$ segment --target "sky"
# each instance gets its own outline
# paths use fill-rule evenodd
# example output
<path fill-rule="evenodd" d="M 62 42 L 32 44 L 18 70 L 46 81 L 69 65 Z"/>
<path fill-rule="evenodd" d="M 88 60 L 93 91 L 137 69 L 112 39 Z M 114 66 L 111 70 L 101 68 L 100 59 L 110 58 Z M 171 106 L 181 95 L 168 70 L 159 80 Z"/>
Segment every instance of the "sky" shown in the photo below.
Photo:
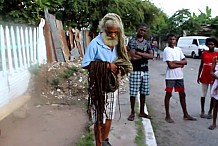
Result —
<path fill-rule="evenodd" d="M 200 9 L 204 14 L 206 11 L 206 6 L 208 6 L 212 11 L 212 16 L 213 18 L 217 16 L 218 16 L 218 0 L 150 0 L 150 2 L 154 3 L 157 7 L 164 11 L 168 16 L 172 16 L 177 10 L 181 10 L 182 8 L 186 9 L 190 9 L 191 14 L 193 12 L 195 12 L 197 16 L 198 14 L 199 16 L 200 12 L 198 9 Z"/>

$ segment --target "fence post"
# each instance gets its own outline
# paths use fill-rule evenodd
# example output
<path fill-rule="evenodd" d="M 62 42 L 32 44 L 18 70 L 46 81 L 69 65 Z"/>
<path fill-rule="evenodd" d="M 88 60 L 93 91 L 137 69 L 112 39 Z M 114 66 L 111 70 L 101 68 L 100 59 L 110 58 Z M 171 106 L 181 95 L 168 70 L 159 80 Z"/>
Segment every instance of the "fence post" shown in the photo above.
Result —
<path fill-rule="evenodd" d="M 25 44 L 24 35 L 24 31 L 22 26 L 21 29 L 21 39 L 22 49 L 22 53 L 24 66 L 26 69 L 27 65 L 27 60 L 26 55 L 27 57 L 26 53 Z"/>
<path fill-rule="evenodd" d="M 2 54 L 1 58 L 3 75 L 6 75 L 7 71 L 6 60 L 6 52 L 4 34 L 4 30 L 1 24 L 0 27 L 0 31 L 1 41 L 0 45 L 1 51 L 0 49 L 1 53 L 1 56 Z"/>
<path fill-rule="evenodd" d="M 29 45 L 30 59 L 30 65 L 32 65 L 34 61 L 33 58 L 34 49 L 33 46 L 33 38 L 32 33 L 33 35 L 32 30 L 32 29 L 30 26 L 29 31 Z"/>
<path fill-rule="evenodd" d="M 35 63 L 39 63 L 37 56 L 37 39 L 36 41 L 38 34 L 37 36 L 36 29 L 37 28 L 34 28 L 33 35 L 33 62 Z"/>
<path fill-rule="evenodd" d="M 30 65 L 30 51 L 29 47 L 30 49 L 29 36 L 28 29 L 26 26 L 25 31 L 25 42 L 26 54 L 27 60 L 26 64 L 27 62 L 27 67 L 31 66 Z"/>
<path fill-rule="evenodd" d="M 12 62 L 13 61 L 15 71 L 19 70 L 18 69 L 18 60 L 17 55 L 18 57 L 17 50 L 18 49 L 15 41 L 15 35 L 13 26 L 12 25 L 10 29 L 11 31 L 10 30 L 11 36 L 12 50 L 13 56 L 12 54 L 13 58 Z"/>
<path fill-rule="evenodd" d="M 21 41 L 20 37 L 21 37 L 19 28 L 18 27 L 17 25 L 16 30 L 16 34 L 17 38 L 16 36 L 17 40 L 17 43 L 18 57 L 19 68 L 22 69 L 20 68 L 24 67 L 23 57 L 21 51 L 22 47 L 21 49 Z"/>
<path fill-rule="evenodd" d="M 11 48 L 10 35 L 8 26 L 7 25 L 5 29 L 6 35 L 6 39 L 7 49 L 6 47 L 7 54 L 7 58 L 9 70 L 9 73 L 12 73 L 13 71 L 13 64 L 12 59 Z"/>

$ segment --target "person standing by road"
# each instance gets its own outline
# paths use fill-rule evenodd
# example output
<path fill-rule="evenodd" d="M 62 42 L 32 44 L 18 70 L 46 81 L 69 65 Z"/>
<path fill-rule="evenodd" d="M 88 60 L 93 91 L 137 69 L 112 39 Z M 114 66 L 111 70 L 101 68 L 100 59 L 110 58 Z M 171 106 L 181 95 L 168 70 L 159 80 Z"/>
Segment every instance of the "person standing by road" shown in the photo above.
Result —
<path fill-rule="evenodd" d="M 157 47 L 157 52 L 156 61 L 157 59 L 160 60 L 160 56 L 161 52 L 160 48 Z"/>
<path fill-rule="evenodd" d="M 212 117 L 212 112 L 214 100 L 215 99 L 211 97 L 210 103 L 210 107 L 207 115 L 206 116 L 204 108 L 205 104 L 205 98 L 207 94 L 208 88 L 209 86 L 211 89 L 212 83 L 213 85 L 214 77 L 210 74 L 210 70 L 212 65 L 212 61 L 215 56 L 218 56 L 218 53 L 214 51 L 215 45 L 216 47 L 218 43 L 216 39 L 214 38 L 207 38 L 205 43 L 206 45 L 209 49 L 208 51 L 204 51 L 202 54 L 201 62 L 199 66 L 198 76 L 197 79 L 197 83 L 200 84 L 201 82 L 201 88 L 202 86 L 201 93 L 202 91 L 201 100 L 201 110 L 200 117 L 202 118 L 206 118 L 211 119 Z"/>
<path fill-rule="evenodd" d="M 170 99 L 172 95 L 173 87 L 174 89 L 174 91 L 179 93 L 180 102 L 182 107 L 183 113 L 184 114 L 183 117 L 184 120 L 191 120 L 193 121 L 197 119 L 193 117 L 188 114 L 186 106 L 186 97 L 184 85 L 183 73 L 182 69 L 186 64 L 187 66 L 187 62 L 183 53 L 179 47 L 176 47 L 176 36 L 173 34 L 169 34 L 167 37 L 168 43 L 168 47 L 165 48 L 163 54 L 163 62 L 164 60 L 167 64 L 166 76 L 165 81 L 166 81 L 166 85 L 165 92 L 166 90 L 165 97 L 165 101 L 164 99 L 166 115 L 165 120 L 169 123 L 174 123 L 174 121 L 171 117 L 170 115 L 169 108 Z"/>
<path fill-rule="evenodd" d="M 209 126 L 208 129 L 213 130 L 216 128 L 217 111 L 218 109 L 218 58 L 217 56 L 213 58 L 212 65 L 210 72 L 213 77 L 215 78 L 215 80 L 212 86 L 211 91 L 211 95 L 214 99 L 213 115 L 212 118 L 213 118 L 213 122 L 212 125 Z"/>
<path fill-rule="evenodd" d="M 130 61 L 128 57 L 127 51 L 124 45 L 124 34 L 123 25 L 120 17 L 116 14 L 112 13 L 107 13 L 102 19 L 99 23 L 99 27 L 100 31 L 99 35 L 92 40 L 89 44 L 87 48 L 82 62 L 82 67 L 89 70 L 89 91 L 89 97 L 88 112 L 90 117 L 94 123 L 94 132 L 95 136 L 96 146 L 111 146 L 108 139 L 109 134 L 112 121 L 114 116 L 116 96 L 114 92 L 118 88 L 117 84 L 117 76 L 120 72 L 120 70 L 122 75 L 126 74 L 132 70 L 132 66 Z M 119 69 L 123 67 L 122 71 Z"/>
<path fill-rule="evenodd" d="M 151 119 L 151 116 L 145 113 L 144 110 L 145 100 L 146 96 L 150 94 L 149 83 L 148 63 L 148 59 L 153 59 L 153 53 L 151 49 L 150 45 L 147 40 L 143 39 L 147 31 L 148 27 L 145 23 L 141 23 L 138 28 L 136 37 L 133 37 L 128 43 L 128 52 L 130 56 L 132 65 L 133 65 L 133 72 L 130 73 L 129 78 L 130 98 L 131 112 L 128 118 L 126 118 L 130 121 L 133 121 L 135 117 L 135 100 L 138 94 L 139 91 L 140 93 L 140 108 L 139 117 L 141 117 Z"/>

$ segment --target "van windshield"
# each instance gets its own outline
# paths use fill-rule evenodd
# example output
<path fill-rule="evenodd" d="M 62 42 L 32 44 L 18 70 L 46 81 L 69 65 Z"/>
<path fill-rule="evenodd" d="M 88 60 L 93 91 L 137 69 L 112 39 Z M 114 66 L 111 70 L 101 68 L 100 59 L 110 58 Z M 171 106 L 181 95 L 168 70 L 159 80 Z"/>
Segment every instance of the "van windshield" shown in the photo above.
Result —
<path fill-rule="evenodd" d="M 198 39 L 199 43 L 199 45 L 205 45 L 205 43 L 206 39 Z"/>

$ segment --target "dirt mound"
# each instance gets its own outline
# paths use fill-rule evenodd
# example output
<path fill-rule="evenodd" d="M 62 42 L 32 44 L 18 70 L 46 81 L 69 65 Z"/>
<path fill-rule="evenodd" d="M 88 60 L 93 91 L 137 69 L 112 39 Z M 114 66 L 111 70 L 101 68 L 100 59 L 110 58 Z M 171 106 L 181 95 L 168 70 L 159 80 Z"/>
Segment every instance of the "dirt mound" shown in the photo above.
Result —
<path fill-rule="evenodd" d="M 41 65 L 37 72 L 34 74 L 31 83 L 32 84 L 30 89 L 29 92 L 33 98 L 34 97 L 41 98 L 44 103 L 49 104 L 58 104 L 71 105 L 76 103 L 79 101 L 85 101 L 87 98 L 87 71 L 81 68 L 81 59 L 79 59 L 72 62 L 63 62 L 65 63 L 56 62 L 49 64 Z"/>

